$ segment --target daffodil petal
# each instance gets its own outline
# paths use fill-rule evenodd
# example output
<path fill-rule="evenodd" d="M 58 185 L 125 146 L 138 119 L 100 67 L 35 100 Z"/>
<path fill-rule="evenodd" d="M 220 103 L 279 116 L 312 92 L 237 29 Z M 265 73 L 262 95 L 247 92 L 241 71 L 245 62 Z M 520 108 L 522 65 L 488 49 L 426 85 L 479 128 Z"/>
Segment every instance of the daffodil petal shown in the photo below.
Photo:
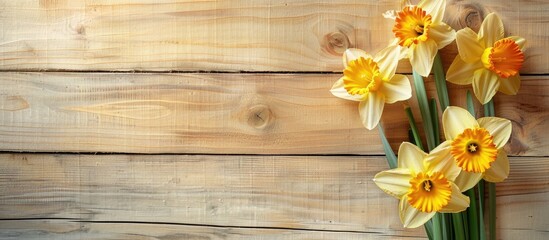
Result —
<path fill-rule="evenodd" d="M 450 66 L 447 73 L 447 81 L 455 84 L 464 85 L 468 85 L 472 83 L 474 76 L 474 72 L 479 69 L 484 68 L 480 61 L 469 63 L 464 62 L 460 56 L 456 56 L 456 57 Z"/>
<path fill-rule="evenodd" d="M 399 199 L 405 194 L 406 194 L 410 187 L 410 183 L 409 182 L 412 176 L 409 169 L 399 168 L 389 170 L 380 172 L 373 178 L 375 184 L 381 189 L 388 194 L 398 199 Z"/>
<path fill-rule="evenodd" d="M 481 128 L 485 128 L 493 137 L 493 141 L 497 149 L 502 148 L 508 141 L 511 135 L 512 131 L 512 126 L 511 121 L 503 118 L 493 117 L 485 117 L 477 120 Z"/>
<path fill-rule="evenodd" d="M 496 159 L 492 164 L 490 168 L 485 172 L 484 178 L 486 181 L 493 182 L 502 182 L 508 177 L 510 169 L 509 160 L 505 151 L 506 150 L 500 149 L 498 153 L 498 155 Z"/>
<path fill-rule="evenodd" d="M 456 33 L 455 30 L 445 23 L 441 22 L 441 23 L 431 25 L 431 27 L 429 31 L 429 38 L 433 39 L 437 44 L 439 50 L 440 49 L 441 49 L 454 41 L 456 37 Z"/>
<path fill-rule="evenodd" d="M 499 40 L 504 38 L 504 27 L 503 23 L 497 14 L 493 13 L 489 13 L 484 19 L 479 30 L 478 37 L 479 40 L 483 41 L 486 47 L 492 47 L 495 42 Z"/>
<path fill-rule="evenodd" d="M 413 46 L 412 51 L 410 58 L 410 62 L 412 66 L 414 71 L 421 75 L 425 77 L 429 75 L 432 67 L 435 56 L 438 50 L 436 42 L 432 39 L 429 39 L 426 41 Z"/>
<path fill-rule="evenodd" d="M 432 218 L 437 212 L 425 213 L 427 212 L 422 212 L 410 205 L 408 201 L 406 195 L 400 199 L 399 207 L 400 211 L 399 212 L 400 218 L 405 228 L 416 228 L 422 225 Z"/>
<path fill-rule="evenodd" d="M 359 107 L 359 114 L 363 124 L 367 129 L 371 130 L 377 126 L 381 117 L 384 107 L 385 100 L 383 94 L 379 94 L 375 92 L 370 92 L 367 97 L 364 101 L 360 102 Z"/>
<path fill-rule="evenodd" d="M 459 51 L 459 55 L 464 62 L 471 63 L 479 62 L 482 55 L 484 51 L 484 47 L 480 44 L 477 38 L 477 34 L 473 30 L 469 28 L 465 28 L 458 31 L 456 35 L 456 43 Z"/>
<path fill-rule="evenodd" d="M 408 47 L 401 47 L 400 50 L 399 60 L 401 59 L 410 58 L 411 53 L 411 49 Z M 398 46 L 398 41 L 395 41 L 395 43 L 390 43 L 393 44 L 397 44 Z M 395 38 L 395 40 L 399 40 L 397 39 Z"/>
<path fill-rule="evenodd" d="M 435 0 L 437 1 L 429 0 L 422 0 L 422 1 L 418 3 L 418 7 L 422 8 L 428 14 L 430 14 L 434 23 L 442 22 L 442 21 L 444 14 L 446 5 L 446 1 L 444 0 Z"/>
<path fill-rule="evenodd" d="M 482 178 L 483 177 L 483 173 L 477 173 L 469 172 L 462 170 L 454 182 L 462 192 L 464 192 L 470 189 L 476 185 Z"/>
<path fill-rule="evenodd" d="M 366 58 L 364 59 L 372 58 L 372 56 L 366 53 L 364 50 L 355 48 L 350 48 L 346 50 L 343 55 L 343 64 L 346 69 L 350 61 L 352 61 L 360 58 L 361 57 Z"/>
<path fill-rule="evenodd" d="M 401 46 L 397 45 L 390 45 L 383 49 L 374 56 L 374 60 L 377 64 L 380 70 L 381 76 L 385 79 L 391 79 L 395 73 L 399 59 Z"/>
<path fill-rule="evenodd" d="M 388 81 L 383 83 L 381 87 L 381 91 L 385 96 L 385 103 L 394 103 L 398 101 L 402 101 L 411 98 L 412 94 L 411 86 L 410 81 L 405 75 L 396 74 Z"/>
<path fill-rule="evenodd" d="M 454 181 L 460 173 L 461 169 L 456 163 L 453 159 L 453 157 L 450 152 L 451 148 L 451 141 L 445 141 L 431 151 L 425 159 L 425 163 L 427 166 L 427 171 L 432 172 L 442 172 L 447 179 L 451 181 Z"/>
<path fill-rule="evenodd" d="M 452 193 L 449 203 L 438 212 L 447 213 L 456 213 L 464 211 L 468 206 L 469 208 L 470 201 L 469 197 L 462 194 L 460 189 L 457 186 L 457 185 L 452 182 L 450 182 Z"/>
<path fill-rule="evenodd" d="M 452 140 L 462 133 L 465 129 L 470 128 L 475 128 L 479 126 L 475 118 L 466 110 L 460 107 L 450 106 L 443 112 L 442 119 L 443 128 L 445 136 L 447 140 Z"/>
<path fill-rule="evenodd" d="M 516 36 L 509 36 L 511 37 L 507 37 L 511 39 L 519 46 L 520 50 L 524 52 L 524 50 L 526 43 L 526 39 L 522 37 Z"/>
<path fill-rule="evenodd" d="M 473 87 L 473 91 L 480 103 L 485 104 L 491 100 L 496 93 L 499 88 L 500 82 L 498 78 L 498 75 L 486 69 L 481 69 L 474 72 Z"/>
<path fill-rule="evenodd" d="M 520 76 L 518 73 L 516 76 L 510 77 L 506 79 L 501 79 L 500 82 L 499 80 L 500 84 L 498 91 L 508 95 L 516 95 L 518 91 L 520 88 L 520 82 L 521 84 Z"/>
<path fill-rule="evenodd" d="M 398 167 L 403 168 L 410 169 L 414 173 L 424 172 L 424 158 L 427 157 L 427 153 L 424 152 L 415 145 L 408 142 L 404 142 L 399 146 L 398 157 Z"/>
<path fill-rule="evenodd" d="M 361 101 L 361 96 L 355 95 L 350 95 L 344 87 L 344 85 L 343 78 L 341 78 L 335 82 L 330 91 L 334 96 L 344 99 L 354 101 Z"/>

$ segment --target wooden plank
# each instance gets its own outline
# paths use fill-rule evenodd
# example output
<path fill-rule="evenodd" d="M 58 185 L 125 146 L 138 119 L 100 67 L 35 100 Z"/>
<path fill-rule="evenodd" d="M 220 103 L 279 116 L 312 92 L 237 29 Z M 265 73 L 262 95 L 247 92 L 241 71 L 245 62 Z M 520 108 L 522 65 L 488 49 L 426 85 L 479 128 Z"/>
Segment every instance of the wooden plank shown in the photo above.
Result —
<path fill-rule="evenodd" d="M 378 189 L 371 180 L 376 173 L 387 168 L 385 161 L 382 157 L 320 157 L 214 156 L 74 155 L 19 154 L 4 154 L 0 156 L 2 164 L 0 188 L 1 195 L 0 216 L 5 219 L 29 219 L 68 218 L 77 221 L 110 221 L 210 225 L 233 227 L 263 227 L 312 230 L 375 232 L 400 236 L 422 236 L 422 229 L 410 230 L 402 229 L 399 224 L 396 201 Z M 498 185 L 498 225 L 501 230 L 520 230 L 528 236 L 529 232 L 542 232 L 549 228 L 549 209 L 544 207 L 549 200 L 549 178 L 546 173 L 549 167 L 549 158 L 521 158 L 511 158 L 511 175 L 507 181 Z"/>
<path fill-rule="evenodd" d="M 372 237 L 384 236 L 417 237 L 424 236 L 423 229 L 403 229 L 398 218 L 397 201 L 379 190 L 371 180 L 377 172 L 388 168 L 383 157 L 288 156 L 266 156 L 128 155 L 97 155 L 1 154 L 0 159 L 3 166 L 0 172 L 0 216 L 6 221 L 0 221 L 0 229 L 12 229 L 22 220 L 62 218 L 66 221 L 78 223 L 83 220 L 83 229 L 98 227 L 97 233 L 136 233 L 132 230 L 117 230 L 111 223 L 134 224 L 138 223 L 182 225 L 182 230 L 196 225 L 199 232 L 242 231 L 246 228 L 261 232 L 258 228 L 278 228 L 266 230 L 264 234 L 284 232 L 342 232 L 348 236 L 353 232 L 360 234 L 373 233 Z M 547 237 L 549 226 L 549 208 L 545 207 L 549 199 L 549 157 L 520 157 L 511 159 L 511 175 L 505 182 L 497 185 L 498 205 L 498 231 L 508 234 L 521 234 L 527 240 L 541 235 Z M 27 222 L 18 233 L 33 229 L 35 234 L 45 232 L 49 233 L 76 234 L 73 227 L 66 230 L 60 224 L 42 223 L 35 225 Z M 144 226 L 145 236 L 158 234 Z M 91 223 L 105 223 L 109 229 L 104 228 Z M 326 238 L 334 235 L 327 233 Z"/>
<path fill-rule="evenodd" d="M 367 131 L 360 122 L 356 103 L 336 98 L 327 91 L 340 75 L 336 74 L 99 74 L 77 73 L 3 73 L 0 83 L 0 149 L 6 151 L 108 152 L 149 153 L 279 154 L 383 154 L 377 131 Z M 522 88 L 518 96 L 498 96 L 496 100 L 497 114 L 513 121 L 514 132 L 507 150 L 512 155 L 535 156 L 549 156 L 549 103 L 547 96 L 549 89 L 548 76 L 523 77 Z M 393 147 L 397 149 L 401 142 L 408 139 L 407 124 L 401 103 L 386 106 L 382 119 Z M 452 86 L 451 93 L 455 105 L 463 104 L 465 87 Z M 416 107 L 415 99 L 407 103 Z M 430 88 L 430 95 L 435 95 Z M 432 82 L 426 84 L 432 87 Z"/>
<path fill-rule="evenodd" d="M 395 201 L 376 188 L 371 180 L 376 171 L 386 165 L 381 158 L 295 157 L 239 156 L 174 156 L 158 155 L 154 156 L 134 155 L 67 155 L 5 154 L 0 156 L 2 167 L 0 186 L 2 197 L 0 208 L 0 216 L 11 219 L 28 218 L 68 218 L 86 221 L 128 221 L 212 225 L 242 227 L 274 227 L 279 228 L 377 232 L 392 235 L 422 235 L 421 229 L 409 232 L 399 227 L 399 221 Z"/>
<path fill-rule="evenodd" d="M 392 21 L 383 18 L 381 14 L 389 10 L 398 9 L 399 1 L 390 0 L 378 1 L 332 0 L 328 1 L 306 0 L 297 2 L 262 0 L 251 1 L 237 0 L 226 1 L 152 0 L 122 0 L 113 2 L 109 0 L 15 0 L 1 0 L 0 25 L 2 29 L 0 37 L 0 70 L 28 70 L 57 69 L 82 70 L 135 70 L 158 71 L 180 70 L 185 71 L 205 70 L 230 71 L 342 71 L 341 54 L 347 47 L 358 47 L 374 53 L 388 44 L 392 38 Z M 547 1 L 518 1 L 488 0 L 480 2 L 449 0 L 445 20 L 457 30 L 467 26 L 478 29 L 483 17 L 490 12 L 497 12 L 501 15 L 509 35 L 519 35 L 527 38 L 529 47 L 523 73 L 549 73 L 549 56 L 544 53 L 549 51 L 548 31 L 549 5 Z M 443 53 L 445 62 L 449 63 L 455 55 L 455 45 Z M 409 66 L 403 65 L 400 71 L 411 73 Z"/>
<path fill-rule="evenodd" d="M 58 240 L 103 239 L 132 240 L 166 239 L 171 240 L 181 239 L 190 240 L 199 240 L 206 239 L 217 240 L 221 239 L 228 240 L 286 240 L 309 239 L 330 239 L 352 240 L 375 239 L 410 239 L 410 236 L 404 236 L 386 235 L 379 232 L 339 232 L 284 229 L 244 228 L 220 227 L 193 226 L 162 224 L 122 223 L 100 223 L 78 222 L 67 220 L 34 220 L 0 221 L 0 237 L 5 240 L 25 239 L 30 240 L 37 239 L 41 240 L 50 239 Z M 414 239 L 425 239 L 425 238 L 417 236 L 413 236 Z"/>

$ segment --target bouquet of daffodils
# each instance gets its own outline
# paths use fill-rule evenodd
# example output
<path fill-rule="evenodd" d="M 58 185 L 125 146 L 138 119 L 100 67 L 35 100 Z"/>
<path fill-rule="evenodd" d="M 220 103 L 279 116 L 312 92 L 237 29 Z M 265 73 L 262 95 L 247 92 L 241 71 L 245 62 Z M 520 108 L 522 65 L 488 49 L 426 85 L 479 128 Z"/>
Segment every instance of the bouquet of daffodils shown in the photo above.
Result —
<path fill-rule="evenodd" d="M 360 49 L 347 49 L 343 57 L 344 68 L 343 75 L 331 88 L 332 94 L 341 98 L 358 102 L 358 112 L 364 126 L 369 130 L 378 127 L 389 165 L 391 169 L 377 174 L 373 180 L 379 188 L 399 200 L 400 218 L 404 227 L 415 228 L 424 225 L 428 239 L 487 239 L 495 239 L 495 183 L 505 180 L 509 173 L 509 161 L 503 147 L 511 136 L 511 121 L 495 116 L 492 98 L 498 91 L 510 95 L 515 95 L 520 87 L 519 71 L 523 64 L 525 39 L 517 36 L 505 37 L 503 23 L 495 12 L 486 16 L 478 33 L 468 28 L 456 31 L 443 22 L 446 0 L 422 0 L 416 6 L 406 2 L 399 11 L 391 11 L 382 15 L 394 21 L 393 31 L 395 38 L 388 46 L 373 56 Z M 406 75 L 395 74 L 399 60 L 407 58 L 413 69 L 413 83 L 425 131 L 426 147 L 422 143 L 414 117 L 409 107 L 405 109 L 412 133 L 411 142 L 403 142 L 398 151 L 398 159 L 392 151 L 379 123 L 385 104 L 406 100 L 412 97 L 412 85 Z M 472 84 L 473 93 L 480 103 L 484 105 L 484 117 L 476 119 L 472 95 L 467 91 L 467 109 L 451 106 L 445 81 L 462 85 Z M 445 76 L 438 50 L 455 41 L 459 52 Z M 423 77 L 427 77 L 433 70 L 438 99 L 428 99 L 425 89 Z M 484 219 L 485 191 L 488 187 L 489 218 Z M 441 121 L 444 134 L 440 134 L 437 106 L 443 111 Z"/>

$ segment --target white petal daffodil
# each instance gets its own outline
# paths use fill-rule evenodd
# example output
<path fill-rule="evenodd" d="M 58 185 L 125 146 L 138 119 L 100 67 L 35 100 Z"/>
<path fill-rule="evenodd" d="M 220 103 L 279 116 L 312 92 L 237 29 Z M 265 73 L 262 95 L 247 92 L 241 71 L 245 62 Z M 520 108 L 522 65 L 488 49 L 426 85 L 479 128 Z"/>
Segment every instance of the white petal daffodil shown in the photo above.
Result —
<path fill-rule="evenodd" d="M 374 57 L 369 55 L 363 50 L 351 48 L 346 50 L 343 56 L 343 63 L 345 68 L 343 72 L 343 76 L 332 86 L 331 93 L 336 96 L 345 99 L 359 102 L 359 114 L 363 124 L 366 128 L 370 130 L 376 127 L 380 120 L 384 107 L 385 103 L 392 103 L 409 99 L 412 95 L 410 81 L 406 76 L 395 73 L 398 62 L 398 57 L 399 53 L 398 46 L 390 46 L 378 52 Z"/>
<path fill-rule="evenodd" d="M 512 131 L 512 126 L 510 121 L 506 119 L 495 117 L 485 117 L 477 120 L 465 109 L 451 106 L 446 109 L 442 116 L 442 122 L 445 136 L 447 141 L 440 145 L 446 145 L 446 151 L 452 155 L 455 162 L 462 170 L 456 180 L 456 184 L 463 186 L 460 190 L 465 191 L 475 186 L 481 178 L 491 182 L 500 182 L 507 178 L 509 173 L 509 161 L 503 147 L 509 139 Z"/>
<path fill-rule="evenodd" d="M 494 12 L 487 15 L 482 24 L 478 34 L 469 28 L 462 29 L 457 32 L 456 42 L 459 50 L 459 54 L 455 59 L 448 70 L 446 80 L 455 84 L 464 85 L 472 84 L 474 93 L 478 100 L 483 104 L 489 102 L 496 93 L 498 91 L 508 95 L 516 95 L 520 86 L 520 80 L 519 71 L 524 62 L 524 53 L 525 39 L 521 37 L 515 36 L 504 38 L 504 27 L 502 21 Z"/>
<path fill-rule="evenodd" d="M 401 144 L 398 153 L 398 167 L 394 169 L 381 172 L 375 176 L 374 181 L 382 190 L 400 200 L 399 206 L 400 218 L 404 226 L 408 228 L 415 228 L 421 226 L 434 216 L 436 212 L 447 213 L 455 213 L 463 211 L 469 206 L 469 197 L 462 194 L 461 186 L 453 181 L 459 176 L 460 168 L 456 165 L 448 151 L 445 151 L 447 144 L 444 144 L 434 149 L 428 154 L 424 152 L 416 146 L 407 142 Z"/>
<path fill-rule="evenodd" d="M 412 5 L 406 4 L 401 11 L 397 12 L 391 11 L 385 13 L 383 17 L 394 19 L 395 24 L 392 30 L 395 35 L 396 39 L 395 43 L 402 47 L 402 56 L 409 58 L 414 71 L 423 76 L 428 76 L 431 71 L 437 51 L 454 41 L 456 34 L 455 30 L 442 21 L 445 12 L 446 0 L 422 0 L 416 5 Z"/>

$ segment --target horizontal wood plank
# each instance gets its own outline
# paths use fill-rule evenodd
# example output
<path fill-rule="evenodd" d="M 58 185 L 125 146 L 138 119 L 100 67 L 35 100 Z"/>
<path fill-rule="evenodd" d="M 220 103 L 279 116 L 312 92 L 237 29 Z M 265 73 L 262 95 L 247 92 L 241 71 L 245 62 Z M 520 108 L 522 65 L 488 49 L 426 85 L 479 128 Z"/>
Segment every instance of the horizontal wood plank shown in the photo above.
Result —
<path fill-rule="evenodd" d="M 144 236 L 164 234 L 178 228 L 185 229 L 195 226 L 195 230 L 189 230 L 190 234 L 212 234 L 220 231 L 221 239 L 232 239 L 231 234 L 253 232 L 260 234 L 287 233 L 288 237 L 305 231 L 316 236 L 322 231 L 331 232 L 343 231 L 342 236 L 353 236 L 353 232 L 362 237 L 369 232 L 374 237 L 419 237 L 424 236 L 423 229 L 403 229 L 398 218 L 397 201 L 379 190 L 371 180 L 377 172 L 388 168 L 383 157 L 285 156 L 248 156 L 146 155 L 2 154 L 0 160 L 3 166 L 0 172 L 0 217 L 0 236 L 19 233 L 29 236 L 46 232 L 49 236 L 83 234 L 115 234 L 140 233 L 134 229 L 122 230 L 108 223 L 139 223 L 181 225 L 162 228 L 157 232 L 151 227 L 143 226 Z M 541 236 L 547 237 L 549 226 L 549 209 L 545 207 L 549 199 L 549 158 L 518 157 L 511 159 L 511 174 L 505 182 L 497 185 L 498 204 L 497 225 L 501 236 L 522 236 L 527 239 L 535 239 Z M 72 227 L 45 221 L 18 223 L 22 220 L 56 219 L 74 223 Z M 253 228 L 278 228 L 262 230 Z M 324 238 L 335 235 L 328 233 Z"/>
<path fill-rule="evenodd" d="M 398 9 L 399 1 L 391 0 L 378 1 L 330 0 L 275 1 L 269 0 L 192 1 L 124 0 L 117 1 L 103 0 L 1 0 L 0 70 L 40 70 L 45 69 L 98 70 L 193 71 L 197 70 L 240 71 L 342 71 L 341 54 L 346 48 L 355 47 L 375 52 L 388 44 L 394 36 L 391 31 L 393 22 L 382 17 L 382 12 Z M 469 1 L 447 0 L 446 21 L 457 30 L 467 26 L 477 30 L 483 17 L 491 12 L 498 12 L 505 24 L 508 35 L 524 36 L 528 41 L 527 57 L 522 73 L 549 73 L 549 45 L 547 20 L 549 16 L 549 3 L 545 1 L 507 1 L 501 0 Z M 450 63 L 456 53 L 456 46 L 451 46 L 442 53 L 446 63 Z M 399 70 L 410 73 L 410 67 L 405 64 Z"/>
<path fill-rule="evenodd" d="M 339 74 L 99 74 L 77 73 L 3 73 L 0 81 L 0 150 L 7 151 L 169 153 L 257 154 L 384 154 L 376 131 L 367 131 L 360 122 L 356 103 L 336 98 L 329 93 L 330 86 L 339 78 Z M 544 76 L 523 77 L 522 88 L 518 96 L 506 96 L 499 93 L 496 99 L 497 115 L 510 119 L 513 123 L 513 134 L 507 149 L 511 155 L 534 156 L 549 156 L 549 102 L 547 96 L 549 90 L 548 77 Z M 391 143 L 396 150 L 400 143 L 408 140 L 408 126 L 401 103 L 386 106 L 382 119 Z M 451 86 L 453 105 L 463 105 L 466 87 Z M 417 111 L 415 100 L 409 100 L 409 104 Z M 433 88 L 428 92 L 434 97 Z M 432 82 L 427 82 L 428 86 L 432 87 Z"/>
<path fill-rule="evenodd" d="M 422 237 L 406 235 L 402 236 L 391 235 L 381 232 L 338 232 L 309 230 L 285 229 L 243 228 L 173 225 L 156 223 L 151 224 L 135 223 L 106 223 L 80 222 L 68 220 L 12 220 L 4 221 L 0 220 L 0 238 L 7 240 L 25 239 L 30 240 L 41 240 L 50 239 L 57 240 L 106 239 L 129 240 L 145 240 L 158 239 L 177 240 L 181 239 L 188 240 L 276 240 L 321 239 L 332 240 L 338 239 L 345 240 L 386 239 L 426 239 Z"/>

